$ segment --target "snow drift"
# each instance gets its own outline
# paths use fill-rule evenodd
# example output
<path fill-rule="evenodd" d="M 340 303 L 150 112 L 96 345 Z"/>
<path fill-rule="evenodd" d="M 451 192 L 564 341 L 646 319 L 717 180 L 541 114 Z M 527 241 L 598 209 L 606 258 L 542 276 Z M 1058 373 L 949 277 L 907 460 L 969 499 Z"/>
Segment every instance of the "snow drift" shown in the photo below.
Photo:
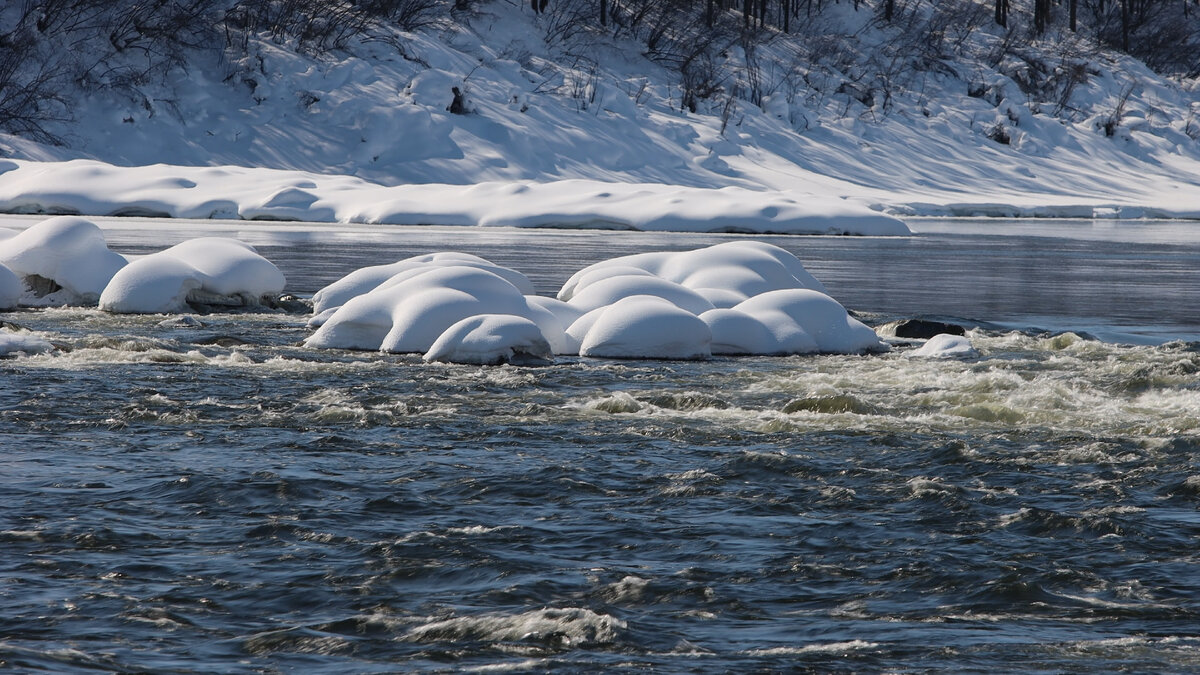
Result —
<path fill-rule="evenodd" d="M 750 190 L 734 186 L 719 189 L 631 183 L 613 184 L 590 180 L 535 182 L 489 182 L 472 185 L 402 185 L 389 187 L 346 176 L 328 176 L 307 172 L 241 168 L 164 166 L 115 167 L 88 159 L 57 163 L 12 162 L 7 172 L 0 168 L 0 211 L 85 213 L 101 215 L 148 215 L 199 219 L 220 218 L 412 225 L 456 225 L 591 228 L 692 232 L 746 232 L 796 234 L 906 235 L 911 233 L 900 219 L 845 200 L 782 190 Z"/>

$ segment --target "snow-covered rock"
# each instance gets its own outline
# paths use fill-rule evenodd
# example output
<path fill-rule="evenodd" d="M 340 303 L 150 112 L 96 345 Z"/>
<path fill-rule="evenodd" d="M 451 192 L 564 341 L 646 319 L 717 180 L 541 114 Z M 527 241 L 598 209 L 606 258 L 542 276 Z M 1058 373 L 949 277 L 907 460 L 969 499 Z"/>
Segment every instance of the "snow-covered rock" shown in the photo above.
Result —
<path fill-rule="evenodd" d="M 700 315 L 700 319 L 708 325 L 712 335 L 711 352 L 717 355 L 775 355 L 811 353 L 817 351 L 817 344 L 808 334 L 787 322 L 774 322 L 771 327 L 755 317 L 735 309 L 721 308 L 708 311 Z"/>
<path fill-rule="evenodd" d="M 524 274 L 492 263 L 480 257 L 460 252 L 440 252 L 412 257 L 395 263 L 361 268 L 348 274 L 318 291 L 313 298 L 314 314 L 320 315 L 330 309 L 339 307 L 351 298 L 368 292 L 401 274 L 447 266 L 474 267 L 492 272 L 508 281 L 524 294 L 532 295 L 534 291 L 533 285 Z"/>
<path fill-rule="evenodd" d="M 525 318 L 511 315 L 481 314 L 464 319 L 451 326 L 436 340 L 424 356 L 424 361 L 438 361 L 469 364 L 492 365 L 506 363 L 516 363 L 526 365 L 537 363 L 550 363 L 554 356 L 550 346 L 538 325 Z"/>
<path fill-rule="evenodd" d="M 539 326 L 552 348 L 562 346 L 563 339 L 559 320 L 549 311 L 529 302 L 517 286 L 494 272 L 476 266 L 426 265 L 400 273 L 367 293 L 352 297 L 330 315 L 305 344 L 309 347 L 376 350 L 398 353 L 426 353 L 448 328 L 465 319 L 484 314 L 506 314 L 526 319 Z"/>
<path fill-rule="evenodd" d="M 525 294 L 532 287 L 524 276 L 474 256 L 441 253 L 356 271 L 320 291 L 313 306 L 321 311 L 308 324 L 317 330 L 306 342 L 309 347 L 377 350 L 402 353 L 425 353 L 428 359 L 478 363 L 510 360 L 514 354 L 540 355 L 542 341 L 553 354 L 617 358 L 697 359 L 716 354 L 753 354 L 858 353 L 888 350 L 871 329 L 849 316 L 843 307 L 827 295 L 796 258 L 781 248 L 757 242 L 738 241 L 682 253 L 646 253 L 598 263 L 573 275 L 555 299 Z"/>
<path fill-rule="evenodd" d="M 703 296 L 716 298 L 721 303 L 708 302 L 723 307 L 731 307 L 730 300 L 741 301 L 768 291 L 795 288 L 805 288 L 824 292 L 824 286 L 809 273 L 798 259 L 786 250 L 767 243 L 749 240 L 737 240 L 695 250 L 680 252 L 654 252 L 618 257 L 594 264 L 574 274 L 557 294 L 560 300 L 571 301 L 593 284 L 610 283 L 608 279 L 619 276 L 655 276 L 690 289 Z"/>
<path fill-rule="evenodd" d="M 622 299 L 633 296 L 653 296 L 662 298 L 674 305 L 696 315 L 714 308 L 711 302 L 696 292 L 680 284 L 654 276 L 634 275 L 620 275 L 602 279 L 581 289 L 570 298 L 569 304 L 585 312 L 612 305 Z"/>
<path fill-rule="evenodd" d="M 205 237 L 186 241 L 160 252 L 135 260 L 115 274 L 99 298 L 100 309 L 117 313 L 165 313 L 191 311 L 190 303 L 231 307 L 253 307 L 280 293 L 285 285 L 284 276 L 275 265 L 261 256 L 249 244 L 230 238 Z"/>
<path fill-rule="evenodd" d="M 757 295 L 732 308 L 762 322 L 782 345 L 808 344 L 800 335 L 808 335 L 814 348 L 810 350 L 788 350 L 789 353 L 804 353 L 811 351 L 826 353 L 859 353 L 888 351 L 888 347 L 871 328 L 851 317 L 837 301 L 822 292 L 808 289 L 782 289 Z"/>
<path fill-rule="evenodd" d="M 699 359 L 710 357 L 712 336 L 706 323 L 693 313 L 682 309 L 670 301 L 654 295 L 633 295 L 596 309 L 583 316 L 568 329 L 569 336 L 579 343 L 579 356 L 618 358 Z"/>
<path fill-rule="evenodd" d="M 981 355 L 973 346 L 968 337 L 964 336 L 948 334 L 938 334 L 929 339 L 919 348 L 906 353 L 911 357 L 936 358 L 951 358 L 966 359 L 977 358 Z"/>
<path fill-rule="evenodd" d="M 127 260 L 119 254 L 109 250 L 103 232 L 92 222 L 81 217 L 63 216 L 44 220 L 11 237 L 0 239 L 0 263 L 21 277 L 25 287 L 20 304 L 32 306 L 95 304 L 105 287 L 116 273 L 127 264 Z"/>

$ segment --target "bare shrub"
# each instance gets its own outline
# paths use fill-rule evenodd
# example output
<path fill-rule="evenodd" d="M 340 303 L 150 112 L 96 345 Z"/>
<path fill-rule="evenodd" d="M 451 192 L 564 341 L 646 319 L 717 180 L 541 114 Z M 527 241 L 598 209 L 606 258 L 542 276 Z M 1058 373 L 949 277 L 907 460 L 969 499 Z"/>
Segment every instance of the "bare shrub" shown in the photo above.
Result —
<path fill-rule="evenodd" d="M 0 35 L 0 129 L 41 142 L 56 144 L 62 142 L 45 128 L 50 123 L 68 121 L 63 99 L 59 93 L 61 81 L 65 79 L 62 63 L 55 61 L 30 62 L 29 55 L 34 48 L 32 36 L 17 31 Z"/>

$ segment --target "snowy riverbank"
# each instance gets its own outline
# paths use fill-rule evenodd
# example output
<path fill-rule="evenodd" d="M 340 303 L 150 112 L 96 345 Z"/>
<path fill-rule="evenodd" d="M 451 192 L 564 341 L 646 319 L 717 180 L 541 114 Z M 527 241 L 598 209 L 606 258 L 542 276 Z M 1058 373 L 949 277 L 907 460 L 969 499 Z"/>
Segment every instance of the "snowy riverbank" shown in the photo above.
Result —
<path fill-rule="evenodd" d="M 201 219 L 211 218 L 417 225 L 455 225 L 602 228 L 688 232 L 738 232 L 806 234 L 904 235 L 910 232 L 900 219 L 874 211 L 855 201 L 784 191 L 751 191 L 737 186 L 717 189 L 575 180 L 544 182 L 491 182 L 474 185 L 421 184 L 386 187 L 348 176 L 326 176 L 307 172 L 231 167 L 186 167 L 162 165 L 119 167 L 88 160 L 64 162 L 0 161 L 0 211 L 15 213 L 43 213 L 95 215 L 135 215 Z"/>
<path fill-rule="evenodd" d="M 870 6 L 833 5 L 811 34 L 840 45 L 841 65 L 827 63 L 806 36 L 776 35 L 749 54 L 738 44 L 711 53 L 715 90 L 685 106 L 678 74 L 628 39 L 587 31 L 568 45 L 552 40 L 553 17 L 533 14 L 523 4 L 483 3 L 475 14 L 388 41 L 358 39 L 331 53 L 314 53 L 256 35 L 238 52 L 188 51 L 185 61 L 127 87 L 63 85 L 70 113 L 44 126 L 60 145 L 0 132 L 0 211 L 15 213 L 133 214 L 199 218 L 298 219 L 317 222 L 595 227 L 682 231 L 893 234 L 906 232 L 890 215 L 1107 218 L 1200 218 L 1200 79 L 1162 77 L 1135 59 L 1063 36 L 1074 52 L 1048 36 L 1013 52 L 1004 31 L 985 22 L 932 66 L 918 58 L 879 83 L 866 75 L 902 28 L 879 23 Z M 454 89 L 464 92 L 461 115 L 448 111 Z"/>

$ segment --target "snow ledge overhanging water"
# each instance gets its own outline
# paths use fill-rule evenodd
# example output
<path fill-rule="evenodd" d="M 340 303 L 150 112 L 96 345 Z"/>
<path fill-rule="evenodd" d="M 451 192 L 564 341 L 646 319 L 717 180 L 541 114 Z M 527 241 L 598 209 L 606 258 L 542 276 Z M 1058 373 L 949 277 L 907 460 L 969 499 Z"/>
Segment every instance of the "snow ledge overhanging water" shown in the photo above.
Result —
<path fill-rule="evenodd" d="M 909 235 L 911 230 L 898 218 L 875 211 L 859 201 L 787 191 L 754 191 L 736 187 L 715 189 L 640 183 L 611 183 L 587 180 L 488 182 L 471 185 L 423 184 L 384 186 L 348 176 L 329 176 L 305 172 L 239 167 L 190 167 L 163 165 L 119 167 L 96 161 L 40 162 L 0 160 L 0 212 L 127 216 L 153 216 L 196 219 L 243 219 L 410 225 L 460 225 L 644 230 L 649 231 L 803 234 Z"/>

